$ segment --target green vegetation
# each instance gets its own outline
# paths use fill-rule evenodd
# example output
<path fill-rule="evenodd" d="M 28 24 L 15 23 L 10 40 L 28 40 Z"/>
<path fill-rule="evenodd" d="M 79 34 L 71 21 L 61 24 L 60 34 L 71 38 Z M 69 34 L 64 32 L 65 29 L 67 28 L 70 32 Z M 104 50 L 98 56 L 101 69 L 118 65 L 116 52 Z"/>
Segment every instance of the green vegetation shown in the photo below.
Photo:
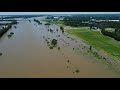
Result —
<path fill-rule="evenodd" d="M 84 41 L 85 42 L 92 46 L 101 52 L 108 55 L 113 58 L 120 61 L 120 49 L 119 45 L 120 47 L 120 42 L 119 42 L 115 40 L 113 40 L 113 39 L 103 35 L 98 32 L 91 31 L 88 27 L 80 27 L 82 28 L 75 29 L 71 29 L 65 30 L 65 31 L 78 37 Z"/>
<path fill-rule="evenodd" d="M 39 20 L 35 19 L 33 20 L 39 24 L 42 24 Z"/>
<path fill-rule="evenodd" d="M 2 56 L 2 53 L 0 51 L 0 56 Z"/>
<path fill-rule="evenodd" d="M 79 73 L 79 70 L 77 69 L 74 71 L 77 73 Z"/>
<path fill-rule="evenodd" d="M 55 39 L 53 39 L 51 43 L 52 45 L 56 45 L 57 44 L 57 40 Z"/>
<path fill-rule="evenodd" d="M 119 41 L 120 39 L 120 24 L 119 24 L 120 22 L 113 22 L 109 21 L 111 22 L 105 21 L 104 23 L 104 21 L 97 23 L 99 22 L 94 22 L 90 21 L 90 16 L 86 17 L 82 16 L 83 17 L 78 16 L 72 17 L 66 17 L 64 21 L 59 21 L 45 20 L 50 23 L 55 24 L 61 27 L 71 26 L 73 26 L 67 29 L 66 27 L 64 31 L 65 31 L 75 36 L 76 36 L 81 39 L 85 42 L 89 44 L 90 45 L 89 50 L 91 51 L 93 47 L 99 51 L 105 54 L 118 61 L 120 61 L 120 49 L 119 45 L 120 47 L 120 42 L 116 41 L 118 39 Z M 107 20 L 112 19 L 119 19 L 119 17 L 109 17 L 111 16 L 103 17 L 105 16 L 101 17 L 97 17 L 95 16 L 92 18 L 98 19 L 96 20 L 103 19 Z M 98 31 L 93 31 L 89 29 L 93 27 L 96 27 L 100 29 L 100 30 L 104 30 L 108 33 L 106 34 L 110 34 L 110 35 L 109 35 L 105 36 L 104 31 L 101 31 L 101 33 Z M 106 58 L 99 56 L 98 53 L 94 52 L 92 52 L 96 57 L 106 59 Z M 110 36 L 117 37 L 118 38 L 115 40 L 112 38 L 106 36 L 109 36 Z M 106 30 L 109 28 L 111 28 L 111 30 Z M 113 33 L 114 31 L 114 35 L 113 35 L 110 33 Z M 103 34 L 103 35 L 101 34 L 102 32 Z M 72 28 L 75 27 L 77 28 Z"/>
<path fill-rule="evenodd" d="M 12 35 L 15 33 L 11 32 L 9 33 Z"/>
<path fill-rule="evenodd" d="M 11 32 L 9 32 L 11 33 L 7 36 L 10 37 L 15 33 Z"/>
<path fill-rule="evenodd" d="M 8 37 L 11 37 L 13 35 L 9 34 Z"/>
<path fill-rule="evenodd" d="M 2 28 L 0 31 L 0 37 L 2 37 L 2 35 L 6 33 L 6 32 L 13 26 L 9 25 L 5 28 Z"/>
<path fill-rule="evenodd" d="M 14 25 L 12 24 L 17 24 L 17 21 L 13 21 L 9 24 Z"/>
<path fill-rule="evenodd" d="M 58 50 L 60 50 L 60 47 L 58 47 Z"/>
<path fill-rule="evenodd" d="M 12 28 L 13 23 L 14 24 L 17 24 L 17 21 L 12 21 L 9 25 L 8 23 L 6 28 L 2 28 L 0 31 L 0 37 L 1 37 L 11 28 Z M 8 38 L 10 36 L 9 34 Z"/>
<path fill-rule="evenodd" d="M 61 29 L 62 33 L 64 33 L 64 29 L 61 25 L 60 27 L 60 31 Z"/>
<path fill-rule="evenodd" d="M 16 28 L 16 26 L 13 27 Z"/>
<path fill-rule="evenodd" d="M 52 39 L 51 44 L 49 46 L 50 49 L 52 49 L 57 46 L 57 40 L 56 39 Z M 57 48 L 60 50 L 60 47 Z"/>
<path fill-rule="evenodd" d="M 51 45 L 48 47 L 51 49 L 53 49 L 53 46 Z"/>
<path fill-rule="evenodd" d="M 92 47 L 91 44 L 89 49 L 92 50 Z"/>
<path fill-rule="evenodd" d="M 64 22 L 62 21 L 53 21 L 49 19 L 45 19 L 44 21 L 50 23 L 51 24 L 55 24 L 59 26 L 64 26 Z"/>
<path fill-rule="evenodd" d="M 54 30 L 50 29 L 50 32 L 53 33 L 53 31 Z"/>
<path fill-rule="evenodd" d="M 50 25 L 50 23 L 46 23 L 45 25 Z"/>
<path fill-rule="evenodd" d="M 104 35 L 111 37 L 118 41 L 120 41 L 120 30 L 119 29 L 115 29 L 115 31 L 107 31 L 104 29 L 102 29 L 101 33 Z"/>

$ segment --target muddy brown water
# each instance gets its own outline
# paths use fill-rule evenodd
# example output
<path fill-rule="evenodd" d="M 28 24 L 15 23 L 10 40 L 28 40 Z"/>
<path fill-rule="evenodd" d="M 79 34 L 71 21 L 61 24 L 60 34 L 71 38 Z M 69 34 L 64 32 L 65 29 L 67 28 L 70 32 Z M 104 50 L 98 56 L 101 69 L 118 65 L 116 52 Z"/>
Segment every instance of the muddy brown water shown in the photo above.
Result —
<path fill-rule="evenodd" d="M 21 77 L 30 78 L 28 77 L 37 78 L 35 77 L 42 78 L 99 78 L 120 77 L 120 74 L 114 72 L 108 69 L 102 65 L 98 63 L 93 63 L 94 57 L 88 57 L 84 55 L 80 54 L 77 54 L 73 48 L 76 48 L 80 50 L 78 51 L 84 51 L 83 49 L 79 49 L 79 47 L 82 47 L 82 43 L 78 43 L 71 39 L 67 33 L 63 34 L 60 30 L 58 26 L 52 25 L 48 27 L 43 24 L 39 26 L 36 22 L 32 21 L 31 22 L 22 20 L 16 25 L 17 28 L 12 27 L 0 40 L 0 50 L 3 54 L 0 58 L 0 77 L 8 77 L 12 78 Z M 50 49 L 46 41 L 46 38 L 49 42 L 53 39 L 57 39 L 58 41 L 58 46 L 52 49 Z M 9 38 L 7 36 L 10 32 L 14 32 L 13 36 Z M 53 29 L 53 33 L 49 32 L 48 29 Z M 80 70 L 77 74 L 76 70 Z M 57 49 L 57 47 L 60 47 L 60 50 Z M 58 29 L 58 31 L 55 30 Z"/>

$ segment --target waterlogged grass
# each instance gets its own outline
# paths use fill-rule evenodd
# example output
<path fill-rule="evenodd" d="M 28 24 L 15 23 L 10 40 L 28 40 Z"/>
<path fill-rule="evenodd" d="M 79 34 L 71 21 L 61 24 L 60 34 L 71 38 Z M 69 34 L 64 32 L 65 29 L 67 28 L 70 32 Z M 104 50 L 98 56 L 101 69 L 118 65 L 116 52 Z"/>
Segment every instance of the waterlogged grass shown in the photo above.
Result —
<path fill-rule="evenodd" d="M 74 29 L 66 29 L 65 31 L 80 38 L 81 39 L 85 42 L 92 46 L 103 53 L 106 54 L 115 59 L 118 61 L 119 60 L 120 62 L 120 42 L 113 39 L 109 37 L 105 36 L 101 34 L 100 33 L 100 32 L 88 30 L 90 29 L 87 27 L 80 27 L 82 28 Z"/>

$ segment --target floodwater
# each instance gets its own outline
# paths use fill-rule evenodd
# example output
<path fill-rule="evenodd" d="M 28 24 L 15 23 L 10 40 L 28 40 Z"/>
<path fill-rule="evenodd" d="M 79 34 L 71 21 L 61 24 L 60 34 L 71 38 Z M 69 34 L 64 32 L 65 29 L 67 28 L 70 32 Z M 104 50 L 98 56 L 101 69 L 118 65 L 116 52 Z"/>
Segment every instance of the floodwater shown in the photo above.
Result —
<path fill-rule="evenodd" d="M 23 78 L 30 78 L 28 77 L 35 78 L 84 78 L 99 78 L 120 77 L 120 74 L 117 73 L 105 67 L 104 65 L 97 63 L 93 62 L 96 60 L 95 57 L 91 56 L 84 55 L 81 53 L 84 53 L 83 44 L 81 41 L 77 41 L 76 39 L 72 39 L 70 35 L 66 33 L 62 33 L 59 28 L 59 27 L 54 25 L 46 26 L 44 24 L 40 25 L 33 21 L 32 22 L 33 18 L 31 18 L 31 22 L 22 20 L 16 25 L 15 25 L 17 28 L 12 27 L 0 40 L 0 52 L 2 52 L 2 56 L 0 56 L 0 77 L 5 77 L 14 78 L 18 77 Z M 57 39 L 58 41 L 58 46 L 52 49 L 50 49 L 47 43 L 51 41 L 53 39 Z M 12 37 L 8 38 L 8 36 L 7 36 L 10 32 L 14 32 L 14 34 Z M 47 29 L 51 29 L 54 31 L 52 32 L 51 32 Z M 60 46 L 60 50 L 56 49 Z"/>

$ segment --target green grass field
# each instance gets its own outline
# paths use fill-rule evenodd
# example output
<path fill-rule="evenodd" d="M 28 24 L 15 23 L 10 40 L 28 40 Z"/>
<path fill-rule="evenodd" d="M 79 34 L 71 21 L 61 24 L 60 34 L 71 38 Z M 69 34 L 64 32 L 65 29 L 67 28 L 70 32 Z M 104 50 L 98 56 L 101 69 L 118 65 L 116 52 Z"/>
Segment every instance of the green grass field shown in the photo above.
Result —
<path fill-rule="evenodd" d="M 55 24 L 59 26 L 64 26 L 64 22 L 62 21 L 54 21 L 46 19 L 43 21 L 49 22 L 47 23 Z"/>
<path fill-rule="evenodd" d="M 117 41 L 109 37 L 105 36 L 101 34 L 99 33 L 101 32 L 90 31 L 90 29 L 86 27 L 81 27 L 83 28 L 73 29 L 66 29 L 65 31 L 71 34 L 79 37 L 84 40 L 84 41 L 90 45 L 91 45 L 95 48 L 103 53 L 107 54 L 108 55 L 113 58 L 113 59 L 118 60 L 120 61 L 120 42 Z"/>

